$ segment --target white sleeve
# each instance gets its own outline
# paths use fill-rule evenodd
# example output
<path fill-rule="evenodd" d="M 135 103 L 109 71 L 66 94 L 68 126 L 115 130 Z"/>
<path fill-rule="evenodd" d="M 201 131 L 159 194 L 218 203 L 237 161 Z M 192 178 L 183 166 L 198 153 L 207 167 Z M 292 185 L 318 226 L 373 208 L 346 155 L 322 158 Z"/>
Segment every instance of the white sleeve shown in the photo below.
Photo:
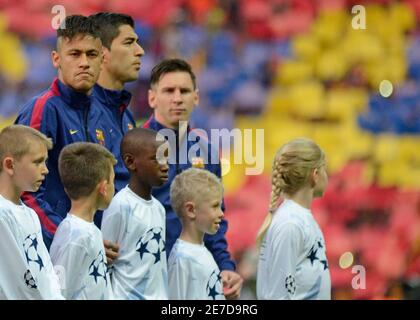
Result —
<path fill-rule="evenodd" d="M 43 252 L 44 260 L 45 265 L 46 269 L 43 286 L 43 290 L 42 294 L 44 299 L 55 300 L 60 300 L 64 299 L 61 293 L 61 283 L 56 271 L 53 266 L 50 255 L 46 247 L 43 239 L 41 225 L 38 217 L 36 213 L 31 209 L 34 222 L 37 226 L 37 238 L 39 246 L 39 250 Z"/>
<path fill-rule="evenodd" d="M 190 287 L 192 279 L 191 278 L 191 274 L 189 266 L 188 260 L 184 259 L 176 259 L 169 267 L 168 273 L 169 289 L 169 299 L 180 300 L 184 300 L 191 299 L 192 292 L 189 292 Z"/>
<path fill-rule="evenodd" d="M 70 242 L 61 247 L 55 247 L 54 252 L 50 252 L 53 262 L 55 268 L 60 268 L 63 281 L 62 294 L 67 299 L 76 299 L 85 285 L 86 270 L 89 268 L 89 256 L 85 247 L 79 243 Z"/>
<path fill-rule="evenodd" d="M 23 248 L 23 244 L 20 244 L 14 235 L 11 224 L 6 219 L 0 218 L 0 253 L 1 257 L 0 262 L 0 297 L 4 297 L 6 299 L 42 299 L 42 295 L 38 289 L 27 285 L 26 282 L 30 280 L 31 275 L 28 263 L 27 262 Z"/>
<path fill-rule="evenodd" d="M 101 227 L 102 236 L 104 240 L 107 240 L 120 245 L 124 234 L 125 224 L 123 210 L 123 204 L 118 201 L 113 200 L 108 208 L 104 211 L 103 216 Z"/>
<path fill-rule="evenodd" d="M 303 232 L 299 226 L 294 223 L 288 222 L 274 227 L 272 234 L 273 236 L 271 246 L 272 250 L 271 255 L 272 259 L 269 278 L 273 289 L 270 293 L 270 299 L 293 299 L 295 291 L 295 281 L 297 262 L 299 254 L 303 247 L 304 239 Z"/>

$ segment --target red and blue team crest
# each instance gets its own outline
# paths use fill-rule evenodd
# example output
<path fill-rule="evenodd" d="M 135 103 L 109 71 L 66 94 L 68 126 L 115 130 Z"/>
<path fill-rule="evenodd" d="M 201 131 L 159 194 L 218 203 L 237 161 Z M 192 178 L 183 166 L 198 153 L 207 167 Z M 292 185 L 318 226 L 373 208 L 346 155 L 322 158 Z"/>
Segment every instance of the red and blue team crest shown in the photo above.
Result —
<path fill-rule="evenodd" d="M 98 129 L 96 129 L 96 138 L 99 144 L 101 144 L 103 147 L 105 143 L 104 134 L 103 136 L 103 131 Z"/>

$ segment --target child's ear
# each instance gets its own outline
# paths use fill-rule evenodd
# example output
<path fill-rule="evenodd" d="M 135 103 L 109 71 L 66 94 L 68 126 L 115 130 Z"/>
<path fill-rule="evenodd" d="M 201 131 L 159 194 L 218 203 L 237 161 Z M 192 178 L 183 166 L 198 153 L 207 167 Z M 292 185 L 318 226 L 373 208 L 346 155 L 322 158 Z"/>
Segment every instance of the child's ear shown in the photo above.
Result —
<path fill-rule="evenodd" d="M 318 181 L 319 179 L 319 170 L 320 169 L 317 168 L 313 169 L 313 170 L 311 174 L 311 187 L 314 187 Z"/>
<path fill-rule="evenodd" d="M 191 219 L 195 219 L 196 217 L 195 203 L 189 201 L 184 204 L 185 215 L 189 218 Z"/>
<path fill-rule="evenodd" d="M 132 154 L 128 153 L 125 153 L 123 157 L 124 162 L 127 168 L 132 171 L 135 171 L 136 167 L 135 166 L 134 156 Z"/>
<path fill-rule="evenodd" d="M 3 170 L 10 174 L 11 176 L 14 172 L 14 159 L 11 157 L 5 157 L 3 161 L 2 166 Z"/>
<path fill-rule="evenodd" d="M 107 195 L 107 188 L 108 182 L 107 180 L 103 180 L 98 183 L 98 191 L 101 196 L 106 197 Z"/>

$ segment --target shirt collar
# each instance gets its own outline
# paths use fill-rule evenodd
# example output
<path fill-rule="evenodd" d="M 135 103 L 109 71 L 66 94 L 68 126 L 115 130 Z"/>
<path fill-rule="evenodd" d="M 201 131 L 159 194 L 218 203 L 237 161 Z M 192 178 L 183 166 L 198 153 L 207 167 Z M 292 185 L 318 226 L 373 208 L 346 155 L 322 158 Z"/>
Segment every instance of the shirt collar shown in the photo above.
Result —
<path fill-rule="evenodd" d="M 63 83 L 57 78 L 55 78 L 51 86 L 53 91 L 58 92 L 62 100 L 69 106 L 73 108 L 80 109 L 87 107 L 91 104 L 91 96 L 87 95 L 88 94 L 78 92 Z"/>
<path fill-rule="evenodd" d="M 143 126 L 143 127 L 152 129 L 153 130 L 158 131 L 162 129 L 167 129 L 174 130 L 176 133 L 179 130 L 168 128 L 162 124 L 158 122 L 153 114 L 152 114 L 148 120 L 147 120 Z M 188 123 L 187 132 L 191 132 L 191 128 L 189 124 Z"/>
<path fill-rule="evenodd" d="M 95 98 L 97 98 L 100 103 L 110 108 L 119 108 L 122 113 L 126 109 L 130 102 L 132 97 L 131 93 L 126 90 L 111 90 L 104 88 L 97 84 L 96 83 L 93 89 L 93 94 Z"/>

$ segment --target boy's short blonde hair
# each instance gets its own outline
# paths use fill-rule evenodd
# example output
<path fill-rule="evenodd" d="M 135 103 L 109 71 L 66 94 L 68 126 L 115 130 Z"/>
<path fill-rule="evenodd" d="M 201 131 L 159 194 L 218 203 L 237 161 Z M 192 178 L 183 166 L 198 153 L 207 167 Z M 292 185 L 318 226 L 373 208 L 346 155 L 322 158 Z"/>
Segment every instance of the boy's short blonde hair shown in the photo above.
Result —
<path fill-rule="evenodd" d="M 186 202 L 190 201 L 196 203 L 207 200 L 212 194 L 223 193 L 223 187 L 219 178 L 214 174 L 204 169 L 190 168 L 177 175 L 173 181 L 170 188 L 170 194 L 171 204 L 174 210 L 180 218 L 183 214 L 183 207 Z"/>
<path fill-rule="evenodd" d="M 21 125 L 12 125 L 3 129 L 0 134 L 0 173 L 3 169 L 2 164 L 5 157 L 10 156 L 19 161 L 23 156 L 29 152 L 31 144 L 36 141 L 45 145 L 49 151 L 53 146 L 52 140 L 46 136 L 42 133 L 35 129 L 27 126 Z"/>
<path fill-rule="evenodd" d="M 104 180 L 109 180 L 112 168 L 117 162 L 112 153 L 102 146 L 98 144 L 86 142 L 79 142 L 68 145 L 62 149 L 59 158 L 59 172 L 62 184 L 66 192 L 70 199 L 77 200 L 83 197 L 89 196 L 100 182 Z"/>

